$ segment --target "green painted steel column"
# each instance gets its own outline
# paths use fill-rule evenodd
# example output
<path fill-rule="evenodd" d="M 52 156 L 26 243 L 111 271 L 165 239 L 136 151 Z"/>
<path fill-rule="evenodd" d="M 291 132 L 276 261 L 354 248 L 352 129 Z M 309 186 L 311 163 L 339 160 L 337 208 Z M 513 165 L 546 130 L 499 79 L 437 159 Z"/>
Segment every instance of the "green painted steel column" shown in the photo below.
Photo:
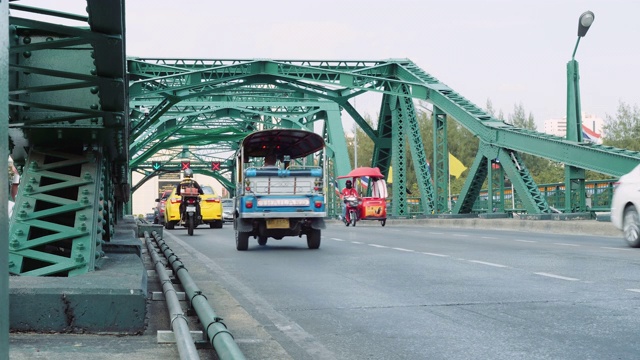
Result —
<path fill-rule="evenodd" d="M 325 125 L 323 131 L 327 145 L 325 150 L 328 162 L 333 165 L 331 169 L 327 168 L 328 174 L 324 174 L 327 181 L 327 199 L 328 213 L 331 217 L 342 213 L 342 208 L 338 197 L 333 189 L 337 181 L 339 191 L 345 186 L 346 180 L 336 181 L 337 176 L 347 175 L 351 170 L 351 164 L 348 155 L 347 147 L 343 125 L 341 119 L 340 110 L 337 104 L 327 107 Z"/>
<path fill-rule="evenodd" d="M 0 239 L 4 239 L 0 244 L 0 359 L 9 359 L 9 296 L 8 247 L 9 223 L 7 201 L 3 196 L 0 208 Z M 0 168 L 4 169 L 8 169 L 8 157 L 5 152 L 8 148 L 8 97 L 4 95 L 8 93 L 8 79 L 9 41 L 8 37 L 9 33 L 6 28 L 0 36 L 0 94 L 3 94 L 0 98 L 0 149 L 2 149 L 0 159 Z M 6 23 L 8 16 L 8 0 L 0 0 L 0 18 Z M 0 193 L 8 194 L 9 185 L 7 176 L 3 175 L 0 178 L 0 188 L 5 189 Z"/>
<path fill-rule="evenodd" d="M 582 142 L 583 138 L 581 127 L 581 106 L 579 86 L 579 71 L 578 62 L 573 59 L 567 63 L 567 122 L 566 139 L 571 141 Z"/>
<path fill-rule="evenodd" d="M 447 121 L 446 114 L 438 107 L 434 106 L 432 115 L 433 119 L 433 147 L 434 153 L 433 158 L 434 180 L 436 189 L 435 204 L 435 212 L 439 214 L 449 212 L 449 192 L 448 188 L 449 180 L 448 157 L 447 130 Z"/>
<path fill-rule="evenodd" d="M 579 69 L 578 62 L 573 58 L 567 64 L 567 100 L 566 139 L 570 141 L 583 142 L 582 126 L 581 119 L 581 106 L 579 86 Z M 565 212 L 579 211 L 583 211 L 585 200 L 585 170 L 567 165 L 565 167 Z M 576 45 L 576 50 L 581 38 L 579 36 Z"/>
<path fill-rule="evenodd" d="M 431 173 L 429 165 L 416 116 L 415 108 L 413 104 L 413 100 L 409 97 L 409 89 L 405 86 L 403 91 L 408 95 L 403 100 L 403 112 L 405 115 L 408 131 L 409 148 L 412 155 L 413 165 L 416 175 L 422 208 L 422 214 L 432 214 L 434 207 L 434 193 L 432 184 Z"/>
<path fill-rule="evenodd" d="M 392 156 L 391 160 L 392 172 L 392 216 L 403 217 L 408 216 L 406 186 L 406 150 L 405 146 L 406 138 L 406 120 L 402 111 L 401 98 L 396 95 L 389 97 L 389 107 L 391 111 L 393 127 L 392 128 Z"/>

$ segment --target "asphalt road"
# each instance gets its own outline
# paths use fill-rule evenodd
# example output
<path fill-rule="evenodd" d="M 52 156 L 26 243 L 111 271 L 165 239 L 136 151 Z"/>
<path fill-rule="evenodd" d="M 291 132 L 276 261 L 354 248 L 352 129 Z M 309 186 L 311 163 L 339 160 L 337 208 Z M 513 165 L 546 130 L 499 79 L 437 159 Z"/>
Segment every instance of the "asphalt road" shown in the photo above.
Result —
<path fill-rule="evenodd" d="M 269 239 L 267 246 L 260 246 L 252 238 L 248 252 L 236 252 L 232 226 L 227 225 L 222 229 L 200 229 L 191 237 L 181 230 L 165 231 L 165 240 L 172 241 L 203 264 L 206 272 L 228 292 L 238 306 L 227 306 L 221 316 L 231 319 L 227 323 L 242 348 L 251 345 L 255 355 L 259 347 L 249 331 L 233 321 L 235 310 L 245 311 L 256 323 L 294 359 L 636 359 L 640 350 L 636 337 L 640 324 L 640 253 L 627 247 L 618 236 L 571 235 L 485 229 L 424 227 L 407 225 L 346 227 L 336 223 L 324 230 L 320 250 L 308 250 L 305 238 Z M 252 358 L 274 358 L 265 353 Z"/>

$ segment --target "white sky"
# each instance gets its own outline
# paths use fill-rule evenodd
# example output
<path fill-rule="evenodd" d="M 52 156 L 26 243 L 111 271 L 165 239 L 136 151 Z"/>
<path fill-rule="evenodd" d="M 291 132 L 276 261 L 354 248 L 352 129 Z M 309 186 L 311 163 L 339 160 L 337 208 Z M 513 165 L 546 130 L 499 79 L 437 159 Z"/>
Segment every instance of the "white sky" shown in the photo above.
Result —
<path fill-rule="evenodd" d="M 527 113 L 532 112 L 541 131 L 545 119 L 563 117 L 566 113 L 566 63 L 570 60 L 577 38 L 578 17 L 588 9 L 595 13 L 595 20 L 586 37 L 581 40 L 576 56 L 580 66 L 582 107 L 584 112 L 602 117 L 615 115 L 620 100 L 633 106 L 640 103 L 640 0 L 332 0 L 255 0 L 233 1 L 189 0 L 126 0 L 127 56 L 151 57 L 229 59 L 318 59 L 335 60 L 409 58 L 424 70 L 479 106 L 485 109 L 487 98 L 506 115 L 512 112 L 515 104 L 522 103 Z M 360 112 L 377 116 L 380 100 L 358 100 L 355 105 Z M 84 2 L 80 0 L 57 0 L 55 5 L 60 11 L 79 4 L 83 14 Z M 50 6 L 51 2 L 31 0 L 19 3 Z"/>

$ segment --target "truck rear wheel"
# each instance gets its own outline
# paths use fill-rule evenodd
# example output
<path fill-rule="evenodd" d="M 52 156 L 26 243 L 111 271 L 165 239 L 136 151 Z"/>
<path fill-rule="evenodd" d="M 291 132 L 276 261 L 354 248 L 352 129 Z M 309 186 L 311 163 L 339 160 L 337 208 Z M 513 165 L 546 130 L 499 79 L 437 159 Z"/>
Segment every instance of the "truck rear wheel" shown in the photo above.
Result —
<path fill-rule="evenodd" d="M 249 233 L 245 232 L 241 232 L 236 230 L 235 234 L 236 240 L 236 249 L 239 251 L 244 251 L 248 249 L 248 247 Z"/>
<path fill-rule="evenodd" d="M 317 249 L 320 247 L 321 239 L 321 230 L 317 229 L 310 229 L 306 236 L 307 236 L 307 240 L 308 248 L 311 249 Z"/>

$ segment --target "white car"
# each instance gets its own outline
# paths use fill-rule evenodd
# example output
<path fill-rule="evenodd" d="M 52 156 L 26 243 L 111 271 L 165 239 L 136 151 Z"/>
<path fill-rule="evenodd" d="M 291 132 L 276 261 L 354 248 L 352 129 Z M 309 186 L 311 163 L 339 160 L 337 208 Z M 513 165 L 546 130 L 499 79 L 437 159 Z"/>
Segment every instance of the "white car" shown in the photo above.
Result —
<path fill-rule="evenodd" d="M 232 199 L 222 199 L 223 215 L 223 221 L 226 222 L 233 222 L 234 218 L 233 216 L 234 206 L 234 200 Z"/>
<path fill-rule="evenodd" d="M 623 236 L 628 245 L 635 248 L 640 247 L 640 218 L 639 214 L 640 210 L 640 164 L 630 172 L 622 176 L 616 184 L 613 195 L 611 207 L 611 222 L 617 228 L 623 231 Z"/>

